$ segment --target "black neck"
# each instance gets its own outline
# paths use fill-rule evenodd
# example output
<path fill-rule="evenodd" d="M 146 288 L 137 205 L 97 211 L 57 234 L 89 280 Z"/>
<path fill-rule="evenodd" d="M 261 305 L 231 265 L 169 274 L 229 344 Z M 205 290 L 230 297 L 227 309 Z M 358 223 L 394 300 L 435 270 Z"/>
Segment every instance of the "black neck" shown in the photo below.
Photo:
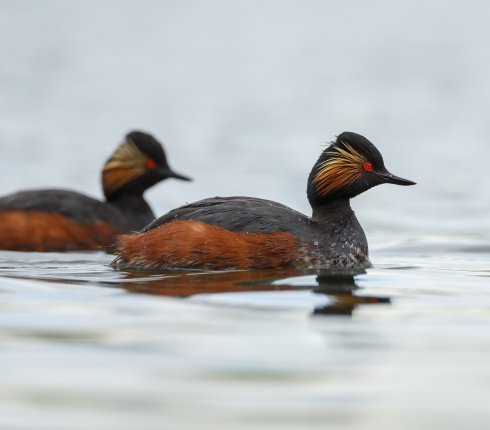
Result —
<path fill-rule="evenodd" d="M 328 201 L 320 205 L 313 207 L 312 220 L 319 223 L 324 224 L 337 224 L 340 220 L 344 220 L 349 218 L 354 215 L 354 213 L 350 205 L 350 199 L 337 199 L 335 200 Z"/>
<path fill-rule="evenodd" d="M 154 213 L 141 194 L 125 193 L 120 192 L 107 197 L 107 203 L 108 203 L 116 207 L 123 215 L 125 219 L 126 229 L 135 231 L 139 230 L 155 219 Z"/>

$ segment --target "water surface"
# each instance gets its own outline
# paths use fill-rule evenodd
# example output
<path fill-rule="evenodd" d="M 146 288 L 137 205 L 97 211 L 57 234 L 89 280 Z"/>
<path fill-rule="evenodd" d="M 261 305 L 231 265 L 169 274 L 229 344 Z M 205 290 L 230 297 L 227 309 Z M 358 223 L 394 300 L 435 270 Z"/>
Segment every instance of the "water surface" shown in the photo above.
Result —
<path fill-rule="evenodd" d="M 264 271 L 150 274 L 114 272 L 108 265 L 112 257 L 97 253 L 45 254 L 2 252 L 0 330 L 3 345 L 0 394 L 3 427 L 20 429 L 79 429 L 101 425 L 113 429 L 150 428 L 250 428 L 258 425 L 273 428 L 321 428 L 338 424 L 345 428 L 485 428 L 488 417 L 490 295 L 488 285 L 490 249 L 461 242 L 435 245 L 430 243 L 408 244 L 373 251 L 374 268 L 356 276 Z"/>

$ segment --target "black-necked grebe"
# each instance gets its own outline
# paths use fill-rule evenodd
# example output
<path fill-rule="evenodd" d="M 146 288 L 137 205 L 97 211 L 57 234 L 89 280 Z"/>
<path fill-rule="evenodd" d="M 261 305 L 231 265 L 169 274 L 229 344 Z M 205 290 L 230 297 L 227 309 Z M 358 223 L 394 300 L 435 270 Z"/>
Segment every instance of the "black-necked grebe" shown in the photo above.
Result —
<path fill-rule="evenodd" d="M 320 267 L 346 267 L 362 265 L 369 265 L 367 239 L 350 205 L 350 199 L 374 186 L 384 183 L 414 186 L 414 182 L 394 176 L 385 168 L 382 156 L 373 144 L 361 135 L 345 131 L 323 152 L 311 171 L 308 181 L 307 194 L 313 213 L 311 218 L 281 204 L 272 201 L 246 197 L 210 198 L 175 209 L 151 223 L 141 233 L 119 237 L 117 247 L 118 256 L 112 265 L 118 268 L 157 269 L 183 268 L 196 269 L 233 269 L 291 267 L 303 268 Z"/>
<path fill-rule="evenodd" d="M 116 235 L 139 230 L 156 218 L 143 196 L 145 190 L 162 180 L 171 177 L 184 180 L 190 179 L 174 172 L 168 165 L 164 151 L 160 143 L 152 136 L 143 132 L 133 131 L 127 135 L 104 165 L 102 172 L 102 184 L 106 202 L 100 201 L 73 191 L 53 189 L 23 191 L 0 198 L 0 249 L 23 251 L 59 251 L 94 250 L 112 246 L 115 242 Z"/>

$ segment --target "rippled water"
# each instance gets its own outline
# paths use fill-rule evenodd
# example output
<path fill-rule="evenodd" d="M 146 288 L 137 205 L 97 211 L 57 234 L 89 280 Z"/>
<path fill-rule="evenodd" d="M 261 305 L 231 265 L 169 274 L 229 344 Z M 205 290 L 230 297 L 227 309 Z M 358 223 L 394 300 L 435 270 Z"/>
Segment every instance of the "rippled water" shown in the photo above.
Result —
<path fill-rule="evenodd" d="M 324 429 L 487 429 L 490 416 L 490 190 L 488 179 L 490 96 L 490 55 L 485 42 L 490 38 L 490 2 L 391 1 L 297 2 L 293 0 L 239 3 L 220 0 L 166 2 L 114 1 L 0 0 L 0 194 L 25 188 L 63 186 L 99 196 L 99 168 L 126 131 L 140 127 L 163 139 L 173 168 L 196 179 L 192 184 L 169 181 L 152 189 L 147 197 L 158 214 L 185 202 L 213 195 L 251 195 L 279 201 L 309 213 L 305 192 L 307 173 L 326 142 L 345 129 L 363 133 L 377 144 L 392 172 L 419 182 L 416 187 L 381 186 L 353 200 L 353 205 L 369 239 L 374 269 L 355 275 L 291 271 L 131 273 L 113 271 L 109 265 L 112 257 L 101 253 L 38 254 L 0 251 L 0 428 L 8 430 L 163 429 Z"/>
<path fill-rule="evenodd" d="M 451 242 L 438 244 L 420 243 L 375 250 L 373 258 L 376 268 L 352 278 L 346 275 L 306 274 L 282 271 L 210 273 L 127 274 L 109 270 L 110 257 L 103 254 L 45 254 L 1 253 L 0 304 L 1 368 L 0 404 L 2 428 L 51 429 L 120 428 L 249 428 L 253 426 L 272 428 L 323 428 L 337 425 L 346 428 L 485 428 L 490 414 L 488 409 L 490 297 L 488 286 L 490 247 Z"/>

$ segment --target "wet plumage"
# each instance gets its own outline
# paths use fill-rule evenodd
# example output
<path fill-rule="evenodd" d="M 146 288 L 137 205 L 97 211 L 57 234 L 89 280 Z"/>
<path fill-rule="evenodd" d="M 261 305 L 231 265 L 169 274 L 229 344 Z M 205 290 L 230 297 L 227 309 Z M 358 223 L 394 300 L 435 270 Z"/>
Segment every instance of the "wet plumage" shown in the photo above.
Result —
<path fill-rule="evenodd" d="M 171 211 L 153 222 L 137 234 L 121 236 L 118 241 L 118 256 L 114 263 L 118 268 L 163 269 L 177 268 L 210 269 L 237 269 L 283 267 L 344 267 L 369 265 L 367 239 L 350 205 L 350 199 L 374 186 L 383 183 L 392 183 L 402 185 L 413 185 L 411 181 L 396 177 L 386 170 L 382 156 L 372 143 L 359 134 L 344 132 L 322 153 L 309 176 L 307 193 L 313 212 L 310 218 L 282 204 L 267 200 L 247 197 L 215 197 L 192 203 Z"/>

